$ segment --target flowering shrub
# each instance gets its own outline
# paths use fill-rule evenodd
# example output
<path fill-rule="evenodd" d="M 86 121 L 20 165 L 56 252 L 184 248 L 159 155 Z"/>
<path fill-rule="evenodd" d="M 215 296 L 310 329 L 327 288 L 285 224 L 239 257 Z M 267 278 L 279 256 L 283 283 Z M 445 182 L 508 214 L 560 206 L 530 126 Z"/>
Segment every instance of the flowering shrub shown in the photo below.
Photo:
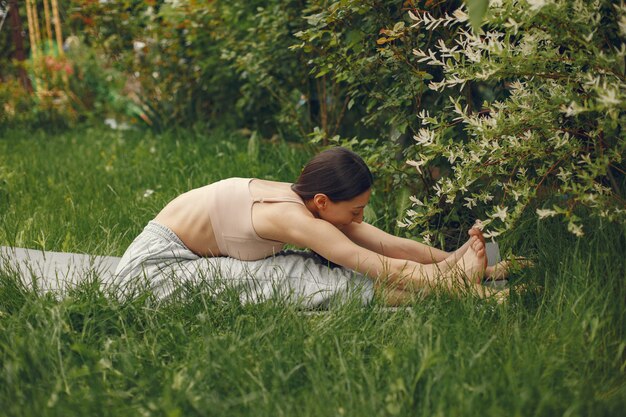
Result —
<path fill-rule="evenodd" d="M 513 227 L 525 211 L 532 210 L 541 218 L 560 216 L 567 224 L 568 231 L 582 237 L 585 231 L 581 213 L 623 223 L 626 219 L 624 191 L 624 172 L 626 105 L 626 4 L 604 0 L 491 0 L 481 31 L 472 32 L 464 7 L 442 17 L 434 17 L 427 12 L 409 13 L 414 31 L 431 31 L 441 26 L 457 28 L 457 36 L 428 49 L 414 49 L 413 54 L 422 62 L 442 69 L 443 76 L 430 82 L 429 87 L 436 92 L 450 94 L 448 111 L 435 114 L 426 110 L 420 112 L 421 127 L 408 154 L 408 164 L 413 166 L 417 175 L 423 176 L 429 166 L 448 167 L 425 196 L 412 197 L 412 207 L 400 224 L 409 228 L 419 227 L 425 240 L 433 238 L 433 219 L 443 214 L 472 210 L 480 215 L 487 237 L 495 237 Z M 477 112 L 468 92 L 488 91 L 491 95 Z"/>

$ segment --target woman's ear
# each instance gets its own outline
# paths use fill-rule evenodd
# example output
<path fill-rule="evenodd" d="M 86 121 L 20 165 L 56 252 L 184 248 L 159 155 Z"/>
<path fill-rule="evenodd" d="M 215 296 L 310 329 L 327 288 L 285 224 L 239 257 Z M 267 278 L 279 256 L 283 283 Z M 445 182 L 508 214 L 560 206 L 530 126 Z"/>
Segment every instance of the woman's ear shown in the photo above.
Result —
<path fill-rule="evenodd" d="M 322 210 L 326 208 L 328 204 L 329 198 L 324 194 L 319 193 L 321 194 L 317 194 L 313 197 L 313 201 L 318 210 Z"/>

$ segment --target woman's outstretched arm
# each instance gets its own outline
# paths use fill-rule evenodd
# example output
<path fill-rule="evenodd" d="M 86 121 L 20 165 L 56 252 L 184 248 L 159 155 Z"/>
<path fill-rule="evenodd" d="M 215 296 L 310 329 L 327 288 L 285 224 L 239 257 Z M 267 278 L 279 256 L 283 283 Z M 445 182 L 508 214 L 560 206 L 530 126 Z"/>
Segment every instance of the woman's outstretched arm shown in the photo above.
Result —
<path fill-rule="evenodd" d="M 359 245 L 381 254 L 395 258 L 409 260 L 423 264 L 429 264 L 441 262 L 445 260 L 451 261 L 450 256 L 456 253 L 459 259 L 465 252 L 467 245 L 462 246 L 462 248 L 454 252 L 447 252 L 421 243 L 410 239 L 402 238 L 392 235 L 381 230 L 372 225 L 363 222 L 361 223 L 353 223 L 343 229 L 343 232 L 354 242 Z M 469 235 L 481 238 L 479 229 L 470 229 Z"/>
<path fill-rule="evenodd" d="M 353 223 L 342 230 L 354 242 L 375 252 L 395 258 L 411 260 L 423 264 L 439 263 L 445 261 L 450 263 L 458 261 L 464 254 L 469 245 L 469 241 L 454 252 L 446 252 L 409 239 L 401 238 L 387 233 L 369 224 L 364 223 Z M 485 271 L 485 278 L 496 279 L 506 279 L 512 266 L 511 262 L 503 261 L 496 265 L 487 267 Z M 473 227 L 468 233 L 470 237 L 475 236 L 485 243 L 482 233 L 477 227 Z M 520 262 L 520 266 L 528 266 L 533 264 Z"/>
<path fill-rule="evenodd" d="M 419 292 L 424 288 L 429 288 L 435 285 L 444 285 L 452 290 L 458 287 L 459 282 L 463 282 L 464 278 L 460 272 L 457 264 L 445 260 L 438 263 L 421 263 L 408 259 L 396 258 L 385 253 L 391 253 L 398 255 L 406 254 L 401 249 L 393 248 L 387 252 L 387 241 L 383 241 L 383 253 L 372 250 L 353 241 L 345 234 L 334 226 L 324 220 L 299 216 L 293 221 L 293 225 L 285 224 L 289 222 L 288 215 L 282 217 L 283 229 L 282 241 L 311 249 L 332 262 L 369 276 L 383 285 L 413 292 Z M 423 259 L 433 260 L 424 256 Z"/>

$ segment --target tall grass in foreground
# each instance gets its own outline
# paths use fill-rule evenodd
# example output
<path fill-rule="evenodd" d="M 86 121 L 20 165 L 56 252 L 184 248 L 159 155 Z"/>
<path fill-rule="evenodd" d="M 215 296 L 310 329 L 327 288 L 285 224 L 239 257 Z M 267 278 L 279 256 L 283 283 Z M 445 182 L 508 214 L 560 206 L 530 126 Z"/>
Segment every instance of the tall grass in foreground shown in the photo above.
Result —
<path fill-rule="evenodd" d="M 37 295 L 20 288 L 10 270 L 0 274 L 0 415 L 15 416 L 77 415 L 186 415 L 318 416 L 323 415 L 444 415 L 540 415 L 621 415 L 626 405 L 624 381 L 624 299 L 624 262 L 618 255 L 626 250 L 623 232 L 608 227 L 589 240 L 569 241 L 558 223 L 536 229 L 539 255 L 536 268 L 517 277 L 530 285 L 528 293 L 514 293 L 508 304 L 499 305 L 471 298 L 456 300 L 443 296 L 431 297 L 413 305 L 411 310 L 388 311 L 375 304 L 364 307 L 349 303 L 322 314 L 306 315 L 278 301 L 257 305 L 241 305 L 235 294 L 225 294 L 213 300 L 200 288 L 189 288 L 185 297 L 153 309 L 142 295 L 133 301 L 121 302 L 102 293 L 98 285 L 87 282 L 62 300 Z"/>
<path fill-rule="evenodd" d="M 154 308 L 147 293 L 125 302 L 103 293 L 94 278 L 61 299 L 38 295 L 21 287 L 14 272 L 0 263 L 0 416 L 97 415 L 211 416 L 238 415 L 269 416 L 520 415 L 619 416 L 626 408 L 625 267 L 626 240 L 624 228 L 600 223 L 585 239 L 574 239 L 557 220 L 537 223 L 528 219 L 508 238 L 519 254 L 533 255 L 537 267 L 517 274 L 515 280 L 527 283 L 526 292 L 514 291 L 508 303 L 501 305 L 468 297 L 457 300 L 440 294 L 415 303 L 410 310 L 387 311 L 376 303 L 367 307 L 349 303 L 322 314 L 307 315 L 278 300 L 258 305 L 241 305 L 233 292 L 212 299 L 201 287 L 187 288 L 186 296 Z M 117 255 L 163 204 L 179 192 L 223 176 L 276 174 L 277 179 L 289 179 L 306 156 L 285 147 L 264 149 L 257 162 L 251 162 L 242 146 L 215 137 L 187 139 L 182 135 L 170 144 L 160 138 L 91 131 L 96 136 L 83 139 L 71 135 L 0 141 L 0 166 L 10 173 L 0 189 L 11 201 L 1 210 L 0 243 L 27 246 L 41 238 L 46 247 Z"/>

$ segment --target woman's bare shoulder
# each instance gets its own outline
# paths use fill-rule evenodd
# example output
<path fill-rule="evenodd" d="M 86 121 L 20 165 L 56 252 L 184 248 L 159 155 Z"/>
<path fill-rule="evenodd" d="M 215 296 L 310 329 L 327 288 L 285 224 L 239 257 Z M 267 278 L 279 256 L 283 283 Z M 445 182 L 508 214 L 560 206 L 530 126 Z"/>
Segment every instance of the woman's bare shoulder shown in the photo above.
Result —
<path fill-rule="evenodd" d="M 292 196 L 293 192 L 291 189 L 291 183 L 267 180 L 263 179 L 259 179 L 253 178 L 250 183 L 250 190 L 253 196 L 267 197 L 284 196 Z"/>

